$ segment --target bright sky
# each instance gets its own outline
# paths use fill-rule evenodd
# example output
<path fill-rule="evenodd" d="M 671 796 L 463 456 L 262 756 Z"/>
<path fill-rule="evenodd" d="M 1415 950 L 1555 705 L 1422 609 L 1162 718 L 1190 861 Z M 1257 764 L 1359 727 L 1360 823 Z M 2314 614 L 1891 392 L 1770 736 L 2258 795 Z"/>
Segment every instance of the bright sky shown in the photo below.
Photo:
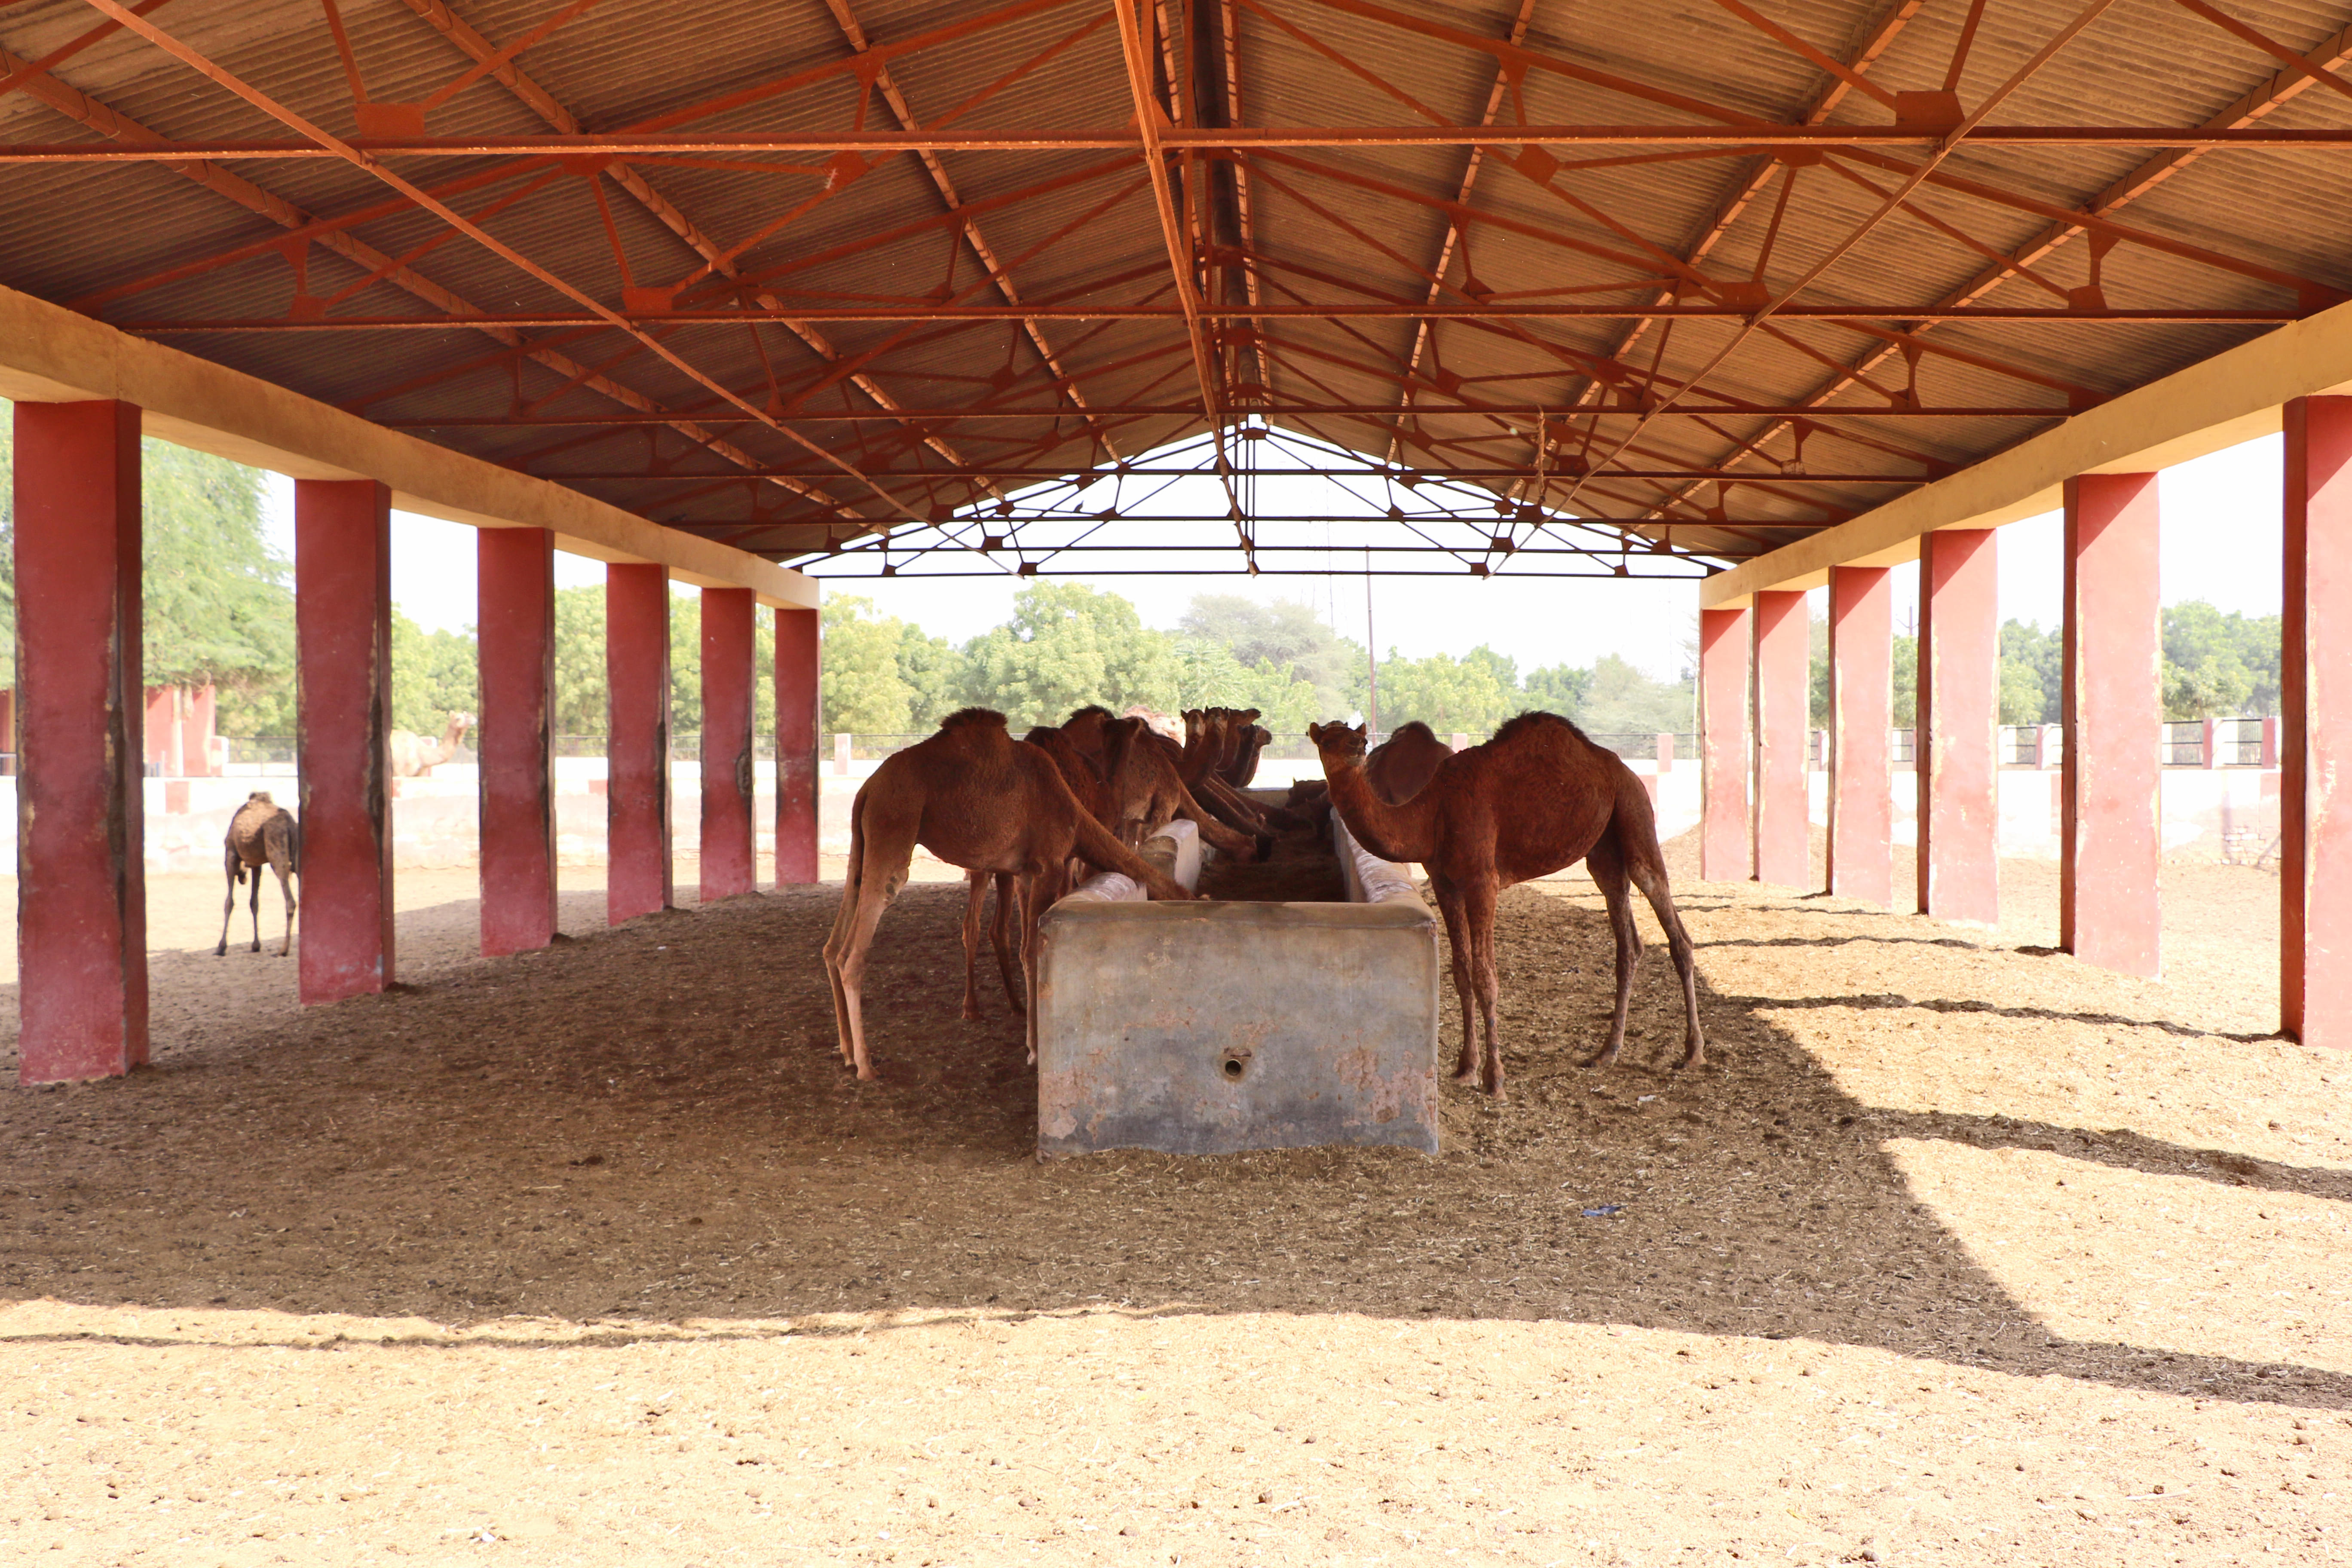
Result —
<path fill-rule="evenodd" d="M 1528 669 L 1559 662 L 1584 665 L 1614 651 L 1655 675 L 1672 677 L 1684 666 L 1696 599 L 1687 581 L 1513 579 L 1507 572 L 1487 580 L 1452 576 L 1373 579 L 1371 609 L 1380 648 L 1418 657 L 1486 644 Z M 2163 600 L 2167 605 L 2202 597 L 2225 611 L 2268 615 L 2281 606 L 2280 437 L 2269 437 L 2167 470 L 2161 479 Z M 1289 597 L 1316 604 L 1343 637 L 1365 637 L 1365 578 L 1359 573 L 1286 577 L 1067 574 L 1132 599 L 1148 625 L 1172 629 L 1195 593 L 1237 594 L 1265 602 Z M 394 603 L 425 627 L 465 628 L 475 622 L 476 563 L 473 529 L 396 513 L 392 535 Z M 959 643 L 1008 618 L 1018 578 L 835 580 L 838 590 L 869 595 L 882 609 Z M 2000 537 L 2000 615 L 2055 626 L 2060 611 L 2060 523 L 2056 513 L 2009 525 Z M 1329 515 L 1332 543 L 1395 535 L 1372 500 L 1317 479 L 1268 479 L 1256 498 L 1261 513 Z M 267 523 L 280 550 L 291 557 L 291 480 L 271 476 Z M 1211 511 L 1222 507 L 1213 484 L 1187 479 L 1161 499 L 1168 510 Z M 558 554 L 558 585 L 601 584 L 601 563 Z M 1162 571 L 1187 559 L 1148 552 L 1106 559 L 1123 572 Z M 1905 626 L 1916 599 L 1916 566 L 1895 574 L 1895 624 Z M 1265 525 L 1260 539 L 1320 540 L 1324 524 Z M 1205 543 L 1230 540 L 1228 524 L 1156 524 L 1191 529 Z M 1094 542 L 1115 542 L 1123 525 L 1144 540 L 1153 523 L 1108 526 Z"/>

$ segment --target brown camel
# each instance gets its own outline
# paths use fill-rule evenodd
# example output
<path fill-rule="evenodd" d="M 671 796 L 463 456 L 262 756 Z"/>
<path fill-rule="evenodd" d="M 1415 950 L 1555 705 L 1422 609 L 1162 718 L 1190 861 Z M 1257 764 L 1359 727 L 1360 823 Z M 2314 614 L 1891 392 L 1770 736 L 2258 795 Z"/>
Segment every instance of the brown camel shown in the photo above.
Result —
<path fill-rule="evenodd" d="M 1162 737 L 1154 737 L 1154 748 L 1175 763 L 1180 778 L 1202 807 L 1236 831 L 1256 837 L 1304 825 L 1304 820 L 1281 808 L 1266 808 L 1243 795 L 1219 774 L 1218 769 L 1229 761 L 1237 721 L 1256 719 L 1257 710 L 1187 710 L 1183 715 L 1187 739 L 1181 748 Z"/>
<path fill-rule="evenodd" d="M 1415 720 L 1400 727 L 1380 746 L 1372 749 L 1366 758 L 1365 772 L 1374 790 L 1391 805 L 1402 803 L 1419 793 L 1445 760 L 1454 754 L 1453 748 L 1439 739 L 1427 724 Z"/>
<path fill-rule="evenodd" d="M 1124 843 L 1136 847 L 1180 816 L 1195 824 L 1204 842 L 1231 857 L 1263 861 L 1272 854 L 1272 838 L 1265 834 L 1248 835 L 1227 826 L 1202 806 L 1158 744 L 1158 738 L 1140 718 L 1114 719 L 1103 727 L 1108 810 L 1098 816 Z"/>
<path fill-rule="evenodd" d="M 1222 776 L 1237 790 L 1249 788 L 1256 773 L 1261 753 L 1273 738 L 1272 732 L 1261 725 L 1252 722 L 1236 730 L 1237 750 L 1233 759 L 1222 772 Z"/>
<path fill-rule="evenodd" d="M 1020 879 L 1011 873 L 968 870 L 968 898 L 961 935 L 966 963 L 966 984 L 960 1016 L 967 1021 L 979 1021 L 983 1016 L 978 994 L 977 965 L 981 931 L 985 923 L 1013 1015 L 1021 1016 L 1026 1011 L 1011 945 L 1013 934 L 1013 913 Z M 985 894 L 992 879 L 998 893 L 993 921 L 984 919 Z"/>
<path fill-rule="evenodd" d="M 1493 931 L 1496 898 L 1503 888 L 1559 870 L 1582 858 L 1606 901 L 1615 942 L 1617 993 L 1607 1046 L 1586 1066 L 1613 1064 L 1623 1043 L 1634 971 L 1642 947 L 1627 892 L 1628 879 L 1643 893 L 1665 932 L 1687 1005 L 1685 1068 L 1702 1061 L 1704 1047 L 1691 943 L 1673 902 L 1650 804 L 1639 780 L 1617 757 L 1556 714 L 1530 711 L 1510 721 L 1488 742 L 1445 758 L 1425 788 L 1400 805 L 1382 799 L 1366 776 L 1364 730 L 1338 724 L 1310 726 L 1309 734 L 1321 754 L 1334 807 L 1360 843 L 1386 860 L 1423 865 L 1447 928 L 1454 982 L 1463 1010 L 1463 1048 L 1454 1077 L 1465 1082 L 1477 1075 L 1482 1058 L 1472 1014 L 1474 997 L 1484 1026 L 1484 1089 L 1499 1096 L 1504 1074 L 1495 1017 L 1498 986 Z"/>
<path fill-rule="evenodd" d="M 453 712 L 448 715 L 443 736 L 436 742 L 405 730 L 393 730 L 387 739 L 387 760 L 394 777 L 421 776 L 436 765 L 453 760 L 463 749 L 464 734 L 477 721 L 471 713 Z"/>
<path fill-rule="evenodd" d="M 286 911 L 286 935 L 278 956 L 289 953 L 298 903 L 290 880 L 299 873 L 300 833 L 299 822 L 291 813 L 275 804 L 269 792 L 253 792 L 233 816 L 225 838 L 225 871 L 228 884 L 225 903 L 223 931 L 215 955 L 226 955 L 237 888 L 250 874 L 252 885 L 250 905 L 254 931 L 251 952 L 261 952 L 257 910 L 261 894 L 260 869 L 266 865 L 277 874 Z"/>
<path fill-rule="evenodd" d="M 885 760 L 856 794 L 852 811 L 851 841 L 843 902 L 824 950 L 843 1057 L 863 1080 L 874 1078 L 862 1024 L 862 986 L 866 959 L 882 912 L 904 885 L 913 849 L 919 844 L 948 864 L 1023 878 L 1022 950 L 1025 980 L 1034 992 L 1038 918 L 1065 891 L 1070 858 L 1131 877 L 1160 900 L 1189 900 L 1193 895 L 1124 846 L 1087 812 L 1051 758 L 1042 749 L 1013 741 L 1001 713 L 971 708 L 949 716 L 937 734 Z M 1030 1009 L 1028 1059 L 1035 1060 L 1035 1011 Z"/>

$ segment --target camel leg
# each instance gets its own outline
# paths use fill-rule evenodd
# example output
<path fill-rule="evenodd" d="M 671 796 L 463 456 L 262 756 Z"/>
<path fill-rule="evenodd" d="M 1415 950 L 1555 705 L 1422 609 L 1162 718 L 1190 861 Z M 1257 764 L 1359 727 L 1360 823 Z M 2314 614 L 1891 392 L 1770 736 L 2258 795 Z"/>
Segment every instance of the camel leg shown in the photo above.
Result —
<path fill-rule="evenodd" d="M 1479 879 L 1463 887 L 1464 917 L 1470 932 L 1472 945 L 1471 968 L 1484 1033 L 1483 1089 L 1498 1099 L 1502 1096 L 1504 1076 L 1496 1021 L 1498 974 L 1495 958 L 1494 924 L 1498 889 L 1490 871 Z"/>
<path fill-rule="evenodd" d="M 1693 945 L 1673 901 L 1662 858 L 1654 845 L 1627 856 L 1629 875 L 1649 902 L 1667 938 L 1669 952 L 1684 990 L 1686 1013 L 1685 1055 L 1678 1066 L 1685 1068 L 1703 1063 L 1705 1044 L 1700 1017 Z"/>
<path fill-rule="evenodd" d="M 251 868 L 251 885 L 250 913 L 252 924 L 252 941 L 250 951 L 257 953 L 263 950 L 258 927 L 258 908 L 262 889 L 258 873 L 261 867 L 256 866 Z"/>
<path fill-rule="evenodd" d="M 1605 833 L 1587 855 L 1587 868 L 1604 897 L 1614 940 L 1616 991 L 1612 1024 L 1604 1047 L 1582 1066 L 1609 1066 L 1616 1062 L 1625 1037 L 1633 979 L 1643 948 L 1627 890 L 1627 871 L 1613 834 Z"/>
<path fill-rule="evenodd" d="M 1454 1079 L 1458 1082 L 1475 1081 L 1479 1059 L 1471 963 L 1471 945 L 1463 914 L 1460 889 L 1449 879 L 1432 870 L 1429 880 L 1446 929 L 1452 976 L 1462 1015 L 1462 1043 Z"/>
<path fill-rule="evenodd" d="M 1013 946 L 1019 932 L 1015 922 L 1020 910 L 1016 902 L 1022 896 L 1019 879 L 1013 873 L 995 873 L 996 897 L 994 918 L 991 927 L 991 941 L 1011 1009 L 1016 1015 L 1025 1015 L 1027 1010 Z"/>
<path fill-rule="evenodd" d="M 919 818 L 911 815 L 898 821 L 862 810 L 853 837 L 852 859 L 843 905 L 824 953 L 834 984 L 845 1064 L 854 1066 L 860 1079 L 875 1079 L 862 1027 L 862 984 L 866 960 L 882 913 L 904 884 L 919 829 Z"/>
<path fill-rule="evenodd" d="M 1025 879 L 1023 915 L 1023 969 L 1031 998 L 1037 994 L 1036 963 L 1040 946 L 1038 930 L 1043 913 L 1064 896 L 1067 879 L 1065 861 L 1056 856 L 1045 868 Z M 1027 1009 L 1026 1034 L 1026 1063 L 1034 1068 L 1037 1059 L 1037 1010 L 1033 1006 Z"/>
<path fill-rule="evenodd" d="M 241 879 L 239 862 L 232 850 L 227 858 L 225 873 L 227 884 L 224 908 L 224 922 L 221 935 L 215 956 L 226 956 L 230 927 L 232 922 L 237 887 Z"/>
<path fill-rule="evenodd" d="M 977 960 L 990 873 L 970 869 L 967 873 L 967 903 L 961 924 L 961 938 L 966 964 L 966 984 L 960 1016 L 966 1021 L 978 1021 L 983 1016 L 977 994 Z"/>
<path fill-rule="evenodd" d="M 290 863 L 281 855 L 273 857 L 272 867 L 279 882 L 286 912 L 286 925 L 285 937 L 278 956 L 289 956 L 298 903 L 292 886 Z M 257 872 L 256 880 L 257 889 L 258 878 Z"/>

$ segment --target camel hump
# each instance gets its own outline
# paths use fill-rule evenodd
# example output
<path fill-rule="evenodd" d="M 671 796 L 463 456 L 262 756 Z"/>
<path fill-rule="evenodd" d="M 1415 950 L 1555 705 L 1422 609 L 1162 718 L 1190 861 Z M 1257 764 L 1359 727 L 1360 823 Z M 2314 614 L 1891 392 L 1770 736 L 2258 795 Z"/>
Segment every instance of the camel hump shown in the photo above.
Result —
<path fill-rule="evenodd" d="M 1549 727 L 1558 727 L 1590 743 L 1590 738 L 1573 722 L 1559 715 L 1544 710 L 1529 710 L 1512 718 L 1496 731 L 1490 743 L 1499 744 L 1517 736 Z"/>
<path fill-rule="evenodd" d="M 273 795 L 268 791 L 255 791 L 248 795 L 248 803 L 267 805 L 275 805 Z"/>
<path fill-rule="evenodd" d="M 992 726 L 999 729 L 1008 729 L 1008 721 L 1004 714 L 992 710 L 975 707 L 961 710 L 949 715 L 940 721 L 940 729 L 944 731 L 971 726 Z"/>

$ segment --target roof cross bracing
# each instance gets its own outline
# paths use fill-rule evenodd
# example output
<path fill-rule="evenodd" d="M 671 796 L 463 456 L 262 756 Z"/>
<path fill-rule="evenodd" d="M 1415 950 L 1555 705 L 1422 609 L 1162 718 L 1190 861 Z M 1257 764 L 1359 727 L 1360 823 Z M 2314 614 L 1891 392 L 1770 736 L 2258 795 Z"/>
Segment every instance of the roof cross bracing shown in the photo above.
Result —
<path fill-rule="evenodd" d="M 1262 468 L 1416 495 L 1372 569 L 1702 574 L 1801 542 L 2352 293 L 2352 5 L 2195 0 L 1718 0 L 1680 8 L 1558 0 L 1023 0 L 971 5 L 858 0 L 16 0 L 0 15 L 0 283 L 677 529 L 786 563 L 905 563 L 972 571 L 1094 569 L 1151 543 L 1195 550 L 1204 569 L 1284 571 L 1282 518 L 1255 510 Z M 1075 476 L 1199 461 L 1217 491 L 1194 515 L 1119 516 L 1121 544 L 1070 533 Z"/>

